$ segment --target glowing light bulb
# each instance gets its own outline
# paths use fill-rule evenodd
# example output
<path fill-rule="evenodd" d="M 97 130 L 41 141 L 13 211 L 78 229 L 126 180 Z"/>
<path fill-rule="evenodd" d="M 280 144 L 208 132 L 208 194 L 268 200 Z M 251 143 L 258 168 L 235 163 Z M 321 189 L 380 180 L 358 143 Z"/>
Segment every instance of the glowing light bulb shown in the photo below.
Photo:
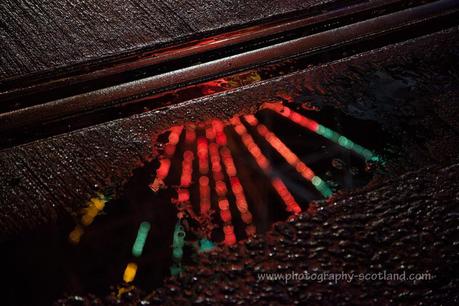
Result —
<path fill-rule="evenodd" d="M 229 202 L 226 196 L 228 190 L 225 182 L 221 164 L 221 160 L 219 152 L 219 144 L 213 142 L 209 144 L 209 154 L 211 162 L 211 166 L 215 187 L 215 191 L 218 197 L 218 205 L 220 212 L 220 217 L 223 222 L 226 226 L 231 226 L 232 217 L 231 212 L 229 208 Z M 223 128 L 223 122 L 217 120 L 213 120 L 212 123 L 213 134 L 215 134 L 215 140 L 220 142 L 220 146 L 226 144 L 226 136 L 221 136 L 224 135 Z M 225 237 L 223 242 L 228 245 L 236 243 L 236 239 L 234 234 L 224 232 Z"/>
<path fill-rule="evenodd" d="M 349 150 L 353 151 L 364 158 L 365 160 L 380 161 L 379 157 L 371 151 L 353 142 L 349 139 L 342 135 L 320 124 L 315 121 L 308 118 L 292 110 L 286 106 L 280 107 L 276 104 L 270 103 L 265 103 L 262 108 L 269 109 L 303 127 L 336 143 L 342 147 Z"/>
<path fill-rule="evenodd" d="M 132 282 L 134 279 L 136 275 L 137 269 L 138 267 L 136 263 L 131 263 L 133 262 L 129 263 L 128 264 L 124 272 L 123 279 L 126 283 Z"/>
<path fill-rule="evenodd" d="M 280 196 L 284 202 L 287 207 L 287 211 L 297 214 L 301 212 L 301 209 L 297 203 L 293 196 L 288 190 L 286 186 L 281 179 L 277 178 L 273 178 L 275 179 L 272 179 L 272 184 L 274 188 Z"/>
<path fill-rule="evenodd" d="M 88 226 L 92 224 L 97 215 L 103 210 L 108 199 L 102 194 L 98 193 L 96 197 L 91 198 L 88 202 L 86 207 L 82 210 L 83 214 L 80 220 L 81 225 L 77 225 L 74 229 L 69 235 L 69 242 L 73 244 L 77 244 L 79 243 L 84 232 L 83 226 Z"/>
<path fill-rule="evenodd" d="M 153 182 L 149 185 L 150 189 L 154 191 L 154 192 L 158 192 L 161 187 L 165 185 L 164 181 L 168 175 L 170 170 L 171 163 L 171 159 L 175 153 L 176 147 L 180 139 L 180 136 L 184 128 L 183 126 L 177 126 L 170 129 L 170 133 L 168 138 L 168 142 L 165 146 L 165 157 L 159 160 L 160 165 L 157 169 L 155 178 Z"/>
<path fill-rule="evenodd" d="M 194 153 L 192 151 L 188 150 L 184 152 L 183 156 L 182 169 L 182 173 L 180 183 L 181 187 L 188 187 L 191 185 L 193 168 Z"/>
<path fill-rule="evenodd" d="M 256 144 L 252 137 L 249 135 L 247 130 L 238 117 L 231 118 L 231 123 L 233 126 L 236 133 L 240 136 L 243 143 L 258 165 L 265 173 L 265 174 L 271 178 L 271 183 L 274 189 L 277 193 L 286 206 L 286 210 L 293 213 L 297 213 L 301 212 L 301 208 L 290 193 L 285 185 L 281 179 L 272 174 L 271 166 L 269 161 Z M 254 227 L 249 227 L 249 233 L 255 232 Z"/>
<path fill-rule="evenodd" d="M 199 167 L 199 172 L 202 174 L 207 174 L 209 169 L 208 158 L 208 143 L 207 139 L 203 137 L 199 137 L 198 140 L 197 147 L 197 151 Z"/>
<path fill-rule="evenodd" d="M 200 253 L 204 252 L 211 251 L 215 246 L 213 242 L 207 239 L 201 239 L 199 243 L 200 245 L 199 251 Z"/>
<path fill-rule="evenodd" d="M 255 116 L 250 115 L 243 116 L 251 126 L 255 127 L 258 132 L 287 162 L 291 166 L 304 178 L 312 183 L 317 190 L 325 197 L 329 197 L 332 193 L 331 189 L 328 186 L 324 181 L 314 174 L 314 172 L 303 162 L 299 158 L 296 154 L 292 151 L 271 131 L 264 125 L 258 122 Z"/>
<path fill-rule="evenodd" d="M 151 227 L 150 223 L 145 221 L 140 224 L 137 235 L 136 239 L 132 248 L 132 254 L 137 257 L 139 257 L 142 255 L 144 247 L 149 231 Z"/>
<path fill-rule="evenodd" d="M 73 231 L 69 233 L 69 241 L 74 244 L 78 244 L 80 241 L 82 234 L 83 236 L 84 231 L 82 227 L 78 225 L 77 225 Z"/>
<path fill-rule="evenodd" d="M 185 143 L 190 144 L 191 144 L 195 141 L 196 137 L 195 126 L 193 125 L 187 125 L 185 135 Z"/>
<path fill-rule="evenodd" d="M 182 270 L 181 265 L 181 263 L 183 255 L 183 248 L 185 244 L 185 240 L 186 234 L 183 227 L 180 223 L 180 220 L 175 226 L 173 235 L 172 254 L 173 263 L 171 267 L 170 268 L 171 275 L 176 275 L 180 274 Z"/>
<path fill-rule="evenodd" d="M 211 206 L 211 192 L 209 182 L 209 178 L 206 176 L 201 176 L 199 180 L 199 184 L 200 202 L 200 210 L 202 215 L 206 215 L 209 211 Z"/>

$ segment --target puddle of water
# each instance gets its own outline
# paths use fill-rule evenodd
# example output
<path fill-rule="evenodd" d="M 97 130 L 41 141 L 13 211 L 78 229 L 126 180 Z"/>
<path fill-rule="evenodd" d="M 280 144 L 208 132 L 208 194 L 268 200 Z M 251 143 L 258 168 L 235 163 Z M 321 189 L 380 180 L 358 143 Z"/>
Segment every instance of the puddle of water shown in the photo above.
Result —
<path fill-rule="evenodd" d="M 12 284 L 10 294 L 13 300 L 24 299 L 23 303 L 46 304 L 64 295 L 76 295 L 90 292 L 99 295 L 107 294 L 111 285 L 127 282 L 147 291 L 159 286 L 166 275 L 179 274 L 183 267 L 193 262 L 200 252 L 209 250 L 219 244 L 231 245 L 254 234 L 266 232 L 274 222 L 287 219 L 290 215 L 304 211 L 314 212 L 333 192 L 366 186 L 382 163 L 378 153 L 383 151 L 387 138 L 375 123 L 351 118 L 334 109 L 319 110 L 308 104 L 301 105 L 269 103 L 254 115 L 236 117 L 224 122 L 216 120 L 173 127 L 158 138 L 154 148 L 160 153 L 158 158 L 137 170 L 116 199 L 110 199 L 108 195 L 96 194 L 77 218 L 62 218 L 57 224 L 45 226 L 27 235 L 4 244 L 2 258 L 7 263 L 6 272 Z M 24 297 L 23 292 L 31 293 Z"/>

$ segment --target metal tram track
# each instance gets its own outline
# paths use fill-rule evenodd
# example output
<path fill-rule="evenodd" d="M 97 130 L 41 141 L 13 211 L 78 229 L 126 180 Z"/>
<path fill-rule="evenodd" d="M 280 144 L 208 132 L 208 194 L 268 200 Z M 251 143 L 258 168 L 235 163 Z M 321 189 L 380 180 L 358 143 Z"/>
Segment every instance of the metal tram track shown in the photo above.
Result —
<path fill-rule="evenodd" d="M 141 112 L 140 104 L 145 103 L 143 98 L 262 66 L 281 63 L 289 59 L 300 59 L 296 69 L 300 70 L 304 68 L 305 63 L 310 64 L 338 59 L 343 56 L 343 51 L 352 50 L 355 54 L 396 42 L 405 40 L 457 25 L 459 6 L 459 2 L 452 0 L 438 0 L 407 7 L 396 1 L 380 1 L 361 3 L 322 15 L 294 20 L 289 20 L 264 26 L 253 27 L 248 30 L 230 33 L 206 42 L 160 51 L 154 56 L 72 78 L 72 82 L 81 89 L 81 93 L 66 96 L 67 90 L 62 79 L 1 93 L 0 98 L 5 109 L 0 113 L 0 147 L 4 148 L 80 128 L 108 121 Z M 125 74 L 128 81 L 121 83 L 115 76 L 120 73 Z M 159 73 L 144 71 L 139 74 L 138 69 L 151 68 L 152 64 Z M 47 91 L 58 93 L 58 98 L 47 100 Z M 43 96 L 43 101 L 28 99 L 29 96 Z M 31 130 L 40 130 L 40 133 L 29 135 Z M 151 108 L 159 108 L 165 106 L 159 103 Z M 100 88 L 100 84 L 113 84 Z M 82 122 L 79 124 L 67 124 L 70 122 Z M 84 91 L 94 86 L 95 90 Z"/>

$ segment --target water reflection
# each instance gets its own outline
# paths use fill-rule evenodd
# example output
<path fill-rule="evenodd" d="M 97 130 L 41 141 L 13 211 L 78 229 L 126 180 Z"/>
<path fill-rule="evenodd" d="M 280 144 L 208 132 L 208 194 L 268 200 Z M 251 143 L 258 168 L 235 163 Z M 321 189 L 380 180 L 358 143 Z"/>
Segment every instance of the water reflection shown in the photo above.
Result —
<path fill-rule="evenodd" d="M 137 170 L 119 195 L 95 194 L 77 218 L 64 218 L 55 225 L 48 225 L 8 244 L 3 259 L 13 264 L 6 271 L 22 282 L 21 289 L 36 295 L 35 304 L 46 304 L 66 294 L 93 293 L 104 296 L 113 284 L 130 283 L 146 291 L 158 286 L 166 276 L 179 274 L 185 266 L 195 261 L 199 253 L 210 250 L 219 244 L 231 245 L 256 233 L 263 233 L 275 222 L 302 211 L 313 213 L 321 205 L 326 205 L 325 199 L 337 191 L 365 186 L 374 174 L 372 170 L 380 159 L 375 152 L 381 152 L 384 145 L 384 135 L 375 125 L 347 117 L 335 110 L 318 110 L 287 102 L 266 104 L 256 114 L 235 117 L 227 121 L 215 120 L 193 123 L 172 127 L 158 138 L 154 149 L 160 152 L 156 160 Z M 125 291 L 127 287 L 123 285 L 120 290 Z"/>

